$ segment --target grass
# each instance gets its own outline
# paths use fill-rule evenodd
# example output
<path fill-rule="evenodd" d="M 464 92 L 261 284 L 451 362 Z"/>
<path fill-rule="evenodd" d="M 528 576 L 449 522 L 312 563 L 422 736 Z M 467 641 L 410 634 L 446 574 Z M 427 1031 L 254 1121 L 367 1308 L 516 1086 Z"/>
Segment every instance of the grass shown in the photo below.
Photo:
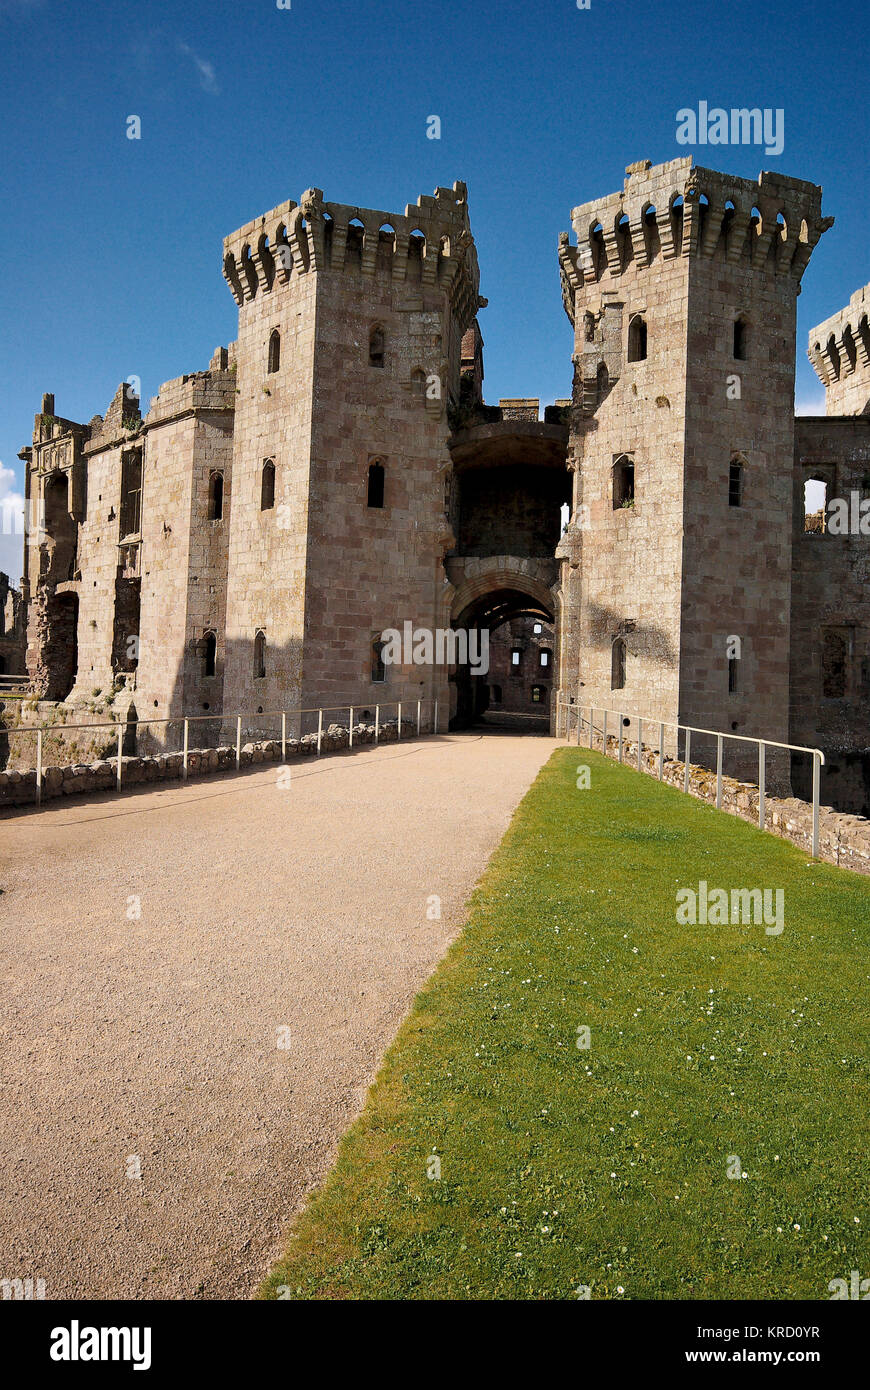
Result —
<path fill-rule="evenodd" d="M 585 749 L 557 750 L 526 797 L 471 899 L 466 927 L 417 999 L 382 1065 L 362 1115 L 345 1135 L 333 1170 L 297 1221 L 287 1254 L 259 1296 L 305 1299 L 564 1299 L 586 1285 L 592 1298 L 674 1299 L 829 1298 L 828 1283 L 856 1269 L 868 1276 L 865 1141 L 868 880 L 809 860 L 797 848 Z M 704 879 L 712 886 L 784 889 L 785 931 L 769 937 L 762 926 L 677 926 L 675 891 Z M 591 789 L 577 790 L 577 764 L 591 768 Z M 578 1048 L 578 1026 L 592 1030 L 589 1050 Z M 747 1178 L 728 1178 L 736 1155 Z"/>

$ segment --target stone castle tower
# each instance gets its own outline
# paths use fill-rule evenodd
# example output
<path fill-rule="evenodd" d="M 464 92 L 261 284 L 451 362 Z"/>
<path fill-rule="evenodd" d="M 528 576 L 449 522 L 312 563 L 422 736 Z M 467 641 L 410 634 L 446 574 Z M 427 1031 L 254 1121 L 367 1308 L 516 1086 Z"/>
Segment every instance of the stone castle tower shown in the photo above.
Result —
<path fill-rule="evenodd" d="M 647 161 L 629 167 L 623 191 L 574 209 L 575 247 L 563 236 L 560 246 L 564 301 L 575 330 L 575 408 L 569 456 L 575 475 L 575 511 L 562 543 L 564 604 L 563 669 L 579 673 L 578 701 L 603 708 L 621 706 L 650 718 L 789 741 L 789 642 L 794 435 L 795 301 L 812 249 L 830 220 L 820 218 L 821 189 L 803 181 L 765 172 L 756 183 L 694 166 L 681 158 L 653 169 Z"/>
<path fill-rule="evenodd" d="M 380 691 L 373 675 L 373 649 L 380 632 L 406 619 L 430 629 L 440 626 L 444 584 L 443 558 L 452 540 L 444 506 L 449 468 L 447 406 L 459 398 L 461 342 L 479 307 L 479 277 L 463 184 L 421 197 L 401 215 L 325 202 L 318 188 L 280 206 L 226 238 L 223 271 L 239 307 L 235 425 L 229 523 L 225 705 L 242 710 L 254 701 L 268 710 L 294 705 L 375 705 Z M 410 667 L 392 685 L 390 699 L 446 698 L 446 672 Z M 266 676 L 253 679 L 250 633 L 256 633 Z"/>

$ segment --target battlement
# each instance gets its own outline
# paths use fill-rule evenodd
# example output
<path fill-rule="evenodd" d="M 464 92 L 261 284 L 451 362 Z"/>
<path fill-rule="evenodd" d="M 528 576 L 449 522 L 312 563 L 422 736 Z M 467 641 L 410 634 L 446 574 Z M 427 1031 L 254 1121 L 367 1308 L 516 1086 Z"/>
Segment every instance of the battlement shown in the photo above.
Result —
<path fill-rule="evenodd" d="M 865 412 L 870 401 L 870 326 L 867 319 L 870 306 L 870 284 L 854 292 L 847 306 L 810 331 L 807 355 L 826 390 L 827 408 L 829 414 L 860 414 Z"/>
<path fill-rule="evenodd" d="M 226 237 L 223 247 L 223 274 L 239 307 L 287 283 L 293 275 L 339 271 L 369 277 L 384 273 L 395 281 L 415 280 L 446 291 L 463 330 L 471 324 L 479 306 L 479 276 L 475 246 L 470 230 L 465 184 L 456 181 L 451 189 L 438 187 L 433 195 L 420 195 L 415 205 L 407 204 L 404 215 L 324 201 L 323 192 L 315 187 L 304 192 L 299 204 L 288 200 Z"/>
<path fill-rule="evenodd" d="M 654 166 L 646 160 L 628 166 L 622 191 L 578 206 L 571 213 L 577 246 L 571 244 L 568 232 L 560 234 L 559 251 L 564 305 L 572 320 L 575 295 L 582 286 L 619 278 L 631 269 L 646 269 L 659 255 L 664 260 L 695 256 L 721 256 L 730 264 L 748 264 L 753 269 L 792 277 L 799 282 L 819 238 L 833 223 L 833 218 L 821 216 L 822 188 L 809 182 L 766 171 L 754 181 L 696 166 L 689 157 Z"/>

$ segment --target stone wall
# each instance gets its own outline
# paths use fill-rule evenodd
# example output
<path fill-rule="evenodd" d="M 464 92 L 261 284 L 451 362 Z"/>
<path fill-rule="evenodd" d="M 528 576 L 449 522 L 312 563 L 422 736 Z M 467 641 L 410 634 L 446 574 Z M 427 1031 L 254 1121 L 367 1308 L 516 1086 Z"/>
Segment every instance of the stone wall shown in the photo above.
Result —
<path fill-rule="evenodd" d="M 117 790 L 118 758 L 104 758 L 94 762 L 69 766 L 43 766 L 42 801 L 64 796 Z M 174 752 L 142 757 L 124 755 L 121 760 L 121 791 L 148 783 L 182 780 L 184 771 L 183 753 Z M 283 755 L 281 739 L 260 740 L 246 743 L 240 749 L 239 766 L 246 767 L 267 762 L 288 763 L 291 759 L 317 755 L 317 735 L 313 733 L 297 738 L 287 737 Z M 187 779 L 236 771 L 236 750 L 234 745 L 222 745 L 214 748 L 189 750 L 187 758 Z M 36 802 L 36 772 L 0 771 L 0 809 L 31 805 Z M 354 724 L 353 746 L 396 741 L 398 737 L 398 722 L 389 721 L 380 725 L 376 738 L 375 724 Z M 349 748 L 349 730 L 341 725 L 331 724 L 322 733 L 321 752 L 327 753 Z"/>
<path fill-rule="evenodd" d="M 828 806 L 819 806 L 819 858 L 829 863 L 861 873 L 870 874 L 870 821 L 861 816 L 841 813 Z M 812 805 L 795 798 L 780 798 L 765 795 L 765 830 L 789 840 L 810 856 L 812 847 Z M 723 775 L 722 788 L 722 810 L 758 825 L 758 786 Z M 708 769 L 690 763 L 689 794 L 714 805 L 716 800 L 716 775 Z M 664 758 L 662 780 L 682 790 L 684 786 L 685 763 L 666 754 Z M 644 771 L 658 777 L 659 767 L 659 751 L 644 744 L 641 758 Z M 637 764 L 637 741 L 623 741 L 623 762 L 635 768 Z M 618 758 L 618 738 L 607 735 L 607 756 Z M 576 748 L 579 755 L 585 750 L 582 743 Z"/>

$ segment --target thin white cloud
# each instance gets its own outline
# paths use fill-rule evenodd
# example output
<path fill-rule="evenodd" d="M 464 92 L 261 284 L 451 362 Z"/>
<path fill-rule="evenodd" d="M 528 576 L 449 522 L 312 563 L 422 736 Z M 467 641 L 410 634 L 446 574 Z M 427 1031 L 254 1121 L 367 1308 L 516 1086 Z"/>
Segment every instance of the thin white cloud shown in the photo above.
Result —
<path fill-rule="evenodd" d="M 191 58 L 199 74 L 200 84 L 203 90 L 211 94 L 219 94 L 219 89 L 213 65 L 195 53 L 193 49 L 185 43 L 179 42 L 178 48 L 181 53 Z"/>

